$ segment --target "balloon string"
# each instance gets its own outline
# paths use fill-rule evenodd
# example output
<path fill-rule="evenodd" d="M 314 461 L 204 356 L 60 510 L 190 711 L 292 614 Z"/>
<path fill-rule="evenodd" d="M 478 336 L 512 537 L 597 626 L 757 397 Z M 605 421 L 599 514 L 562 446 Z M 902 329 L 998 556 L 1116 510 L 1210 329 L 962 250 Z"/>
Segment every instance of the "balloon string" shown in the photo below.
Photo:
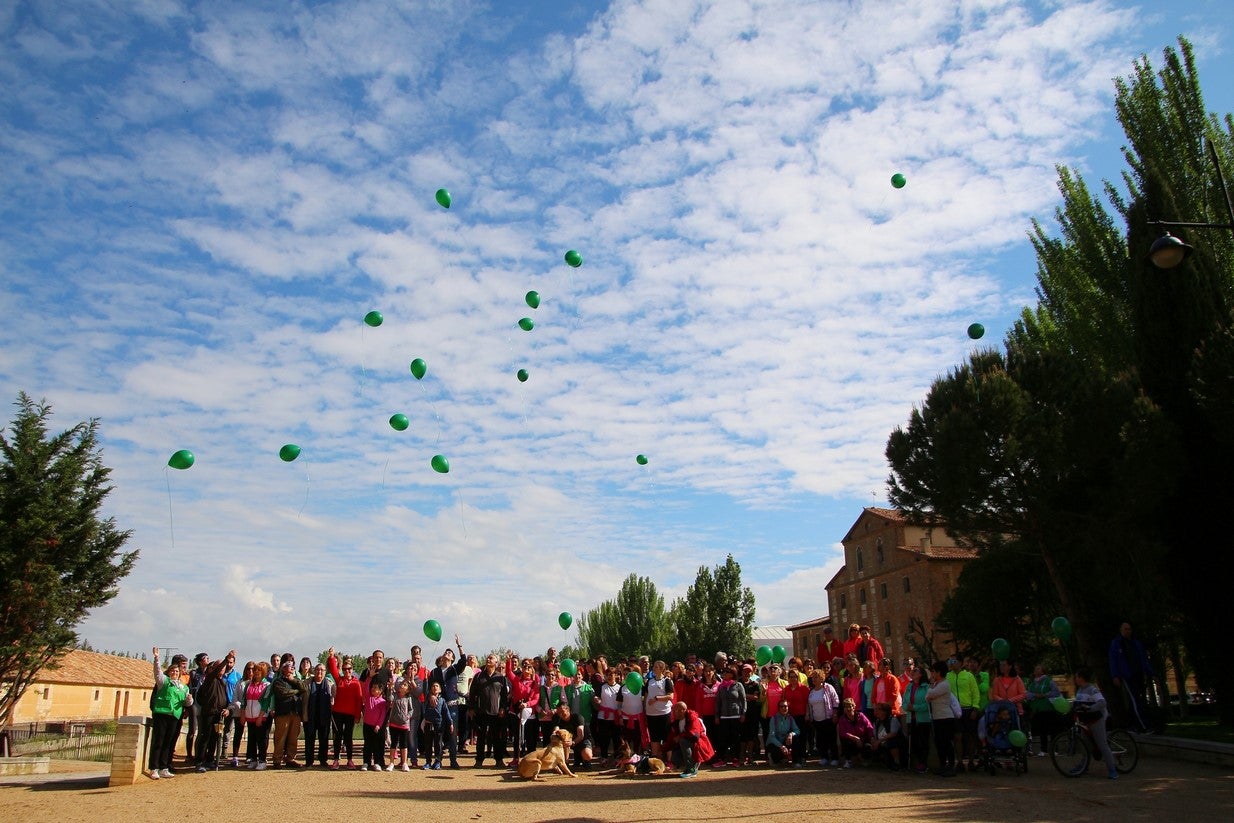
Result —
<path fill-rule="evenodd" d="M 175 547 L 174 536 L 174 520 L 172 502 L 172 495 L 170 483 L 170 474 L 165 466 L 164 472 L 167 485 L 169 512 L 169 529 L 171 537 L 171 546 L 174 551 Z"/>
<path fill-rule="evenodd" d="M 383 466 L 382 480 L 381 483 L 383 489 L 386 484 L 386 473 L 388 468 L 389 462 L 389 458 L 387 457 L 384 468 Z"/>
<path fill-rule="evenodd" d="M 434 418 L 437 424 L 437 438 L 434 445 L 441 444 L 442 431 L 444 427 L 438 414 L 434 400 L 430 397 L 427 397 L 427 390 L 422 381 L 418 381 L 421 386 L 421 391 L 425 393 L 433 413 Z"/>
<path fill-rule="evenodd" d="M 364 391 L 367 379 L 367 373 L 365 365 L 366 337 L 366 333 L 365 326 L 362 324 L 361 331 L 362 342 L 360 355 L 361 377 L 358 391 L 361 398 L 363 398 Z"/>
<path fill-rule="evenodd" d="M 457 485 L 455 487 L 456 497 L 459 503 L 460 515 L 460 522 L 462 527 L 465 540 L 469 539 L 464 512 L 464 504 L 462 495 Z"/>
<path fill-rule="evenodd" d="M 311 480 L 308 472 L 306 468 L 305 477 L 305 489 L 303 502 L 297 515 L 298 520 L 302 515 L 303 511 L 306 506 L 308 499 Z"/>

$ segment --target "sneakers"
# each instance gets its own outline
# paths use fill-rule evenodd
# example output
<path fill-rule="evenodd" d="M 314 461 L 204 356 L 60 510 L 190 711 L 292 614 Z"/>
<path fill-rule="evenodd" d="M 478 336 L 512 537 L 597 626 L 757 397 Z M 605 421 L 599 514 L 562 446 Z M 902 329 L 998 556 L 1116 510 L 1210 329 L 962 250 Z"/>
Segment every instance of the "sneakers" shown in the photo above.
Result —
<path fill-rule="evenodd" d="M 386 767 L 385 771 L 388 772 L 393 772 L 395 769 L 395 765 L 392 763 Z"/>
<path fill-rule="evenodd" d="M 730 759 L 727 766 L 735 768 L 740 766 L 739 760 L 735 759 Z"/>
<path fill-rule="evenodd" d="M 161 776 L 158 770 L 151 770 L 149 776 L 151 779 L 156 780 L 160 779 Z"/>
<path fill-rule="evenodd" d="M 832 759 L 830 762 L 830 766 L 833 767 L 839 767 L 841 762 L 837 759 Z"/>
<path fill-rule="evenodd" d="M 800 762 L 796 762 L 792 764 L 792 768 L 798 769 L 803 768 L 804 764 Z"/>
<path fill-rule="evenodd" d="M 845 759 L 841 768 L 845 769 L 849 769 L 853 768 L 851 760 Z"/>
<path fill-rule="evenodd" d="M 205 765 L 198 765 L 195 770 L 198 773 L 206 773 L 208 770 Z"/>
<path fill-rule="evenodd" d="M 410 768 L 408 764 L 405 762 L 400 766 L 400 771 L 405 772 L 409 772 Z"/>
<path fill-rule="evenodd" d="M 238 757 L 234 756 L 231 759 L 231 766 L 239 768 L 239 762 Z"/>
<path fill-rule="evenodd" d="M 680 774 L 680 778 L 687 779 L 696 777 L 698 773 L 698 769 L 697 765 L 695 765 L 688 769 L 687 769 Z"/>
<path fill-rule="evenodd" d="M 422 768 L 422 770 L 431 770 L 432 768 L 432 764 L 428 762 L 426 762 Z"/>
<path fill-rule="evenodd" d="M 267 765 L 265 761 L 258 761 L 255 766 L 255 770 L 260 771 L 267 769 Z"/>
<path fill-rule="evenodd" d="M 442 765 L 441 761 L 437 761 L 433 763 L 432 769 L 435 770 L 440 770 L 442 769 Z"/>
<path fill-rule="evenodd" d="M 369 768 L 367 764 L 361 764 L 358 768 L 359 771 L 368 771 Z"/>
<path fill-rule="evenodd" d="M 1119 779 L 1119 773 L 1115 770 L 1111 770 L 1108 774 L 1108 779 L 1115 780 Z"/>
<path fill-rule="evenodd" d="M 171 778 L 175 776 L 170 769 L 162 769 L 159 773 L 161 777 L 166 778 Z"/>

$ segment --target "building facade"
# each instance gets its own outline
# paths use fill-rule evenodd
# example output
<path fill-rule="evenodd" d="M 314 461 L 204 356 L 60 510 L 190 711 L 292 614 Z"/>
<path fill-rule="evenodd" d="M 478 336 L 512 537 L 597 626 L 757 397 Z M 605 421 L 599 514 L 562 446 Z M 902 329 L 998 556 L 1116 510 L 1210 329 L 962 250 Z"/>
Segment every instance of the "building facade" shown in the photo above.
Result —
<path fill-rule="evenodd" d="M 847 639 L 849 624 L 869 625 L 874 637 L 882 643 L 897 672 L 901 671 L 905 658 L 917 656 L 907 639 L 915 621 L 920 621 L 929 633 L 946 598 L 954 588 L 964 564 L 977 555 L 973 549 L 958 546 L 944 528 L 910 524 L 899 510 L 867 506 L 843 539 L 845 564 L 826 586 L 829 610 L 836 638 Z M 933 638 L 935 649 L 941 654 L 950 652 L 950 636 L 935 634 Z"/>
<path fill-rule="evenodd" d="M 56 666 L 42 669 L 18 702 L 9 719 L 10 724 L 78 720 L 112 720 L 123 716 L 148 714 L 153 681 L 152 662 L 74 649 L 67 653 Z"/>
<path fill-rule="evenodd" d="M 792 625 L 787 627 L 793 638 L 793 644 L 798 656 L 811 658 L 815 658 L 816 651 L 822 639 L 823 629 L 831 624 L 831 619 L 828 615 L 804 622 Z"/>

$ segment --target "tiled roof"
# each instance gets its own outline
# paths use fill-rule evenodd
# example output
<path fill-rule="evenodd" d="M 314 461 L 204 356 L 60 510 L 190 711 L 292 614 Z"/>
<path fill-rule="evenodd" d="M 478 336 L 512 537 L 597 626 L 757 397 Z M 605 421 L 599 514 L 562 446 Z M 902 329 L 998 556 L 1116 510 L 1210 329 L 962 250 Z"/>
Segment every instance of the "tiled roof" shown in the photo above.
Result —
<path fill-rule="evenodd" d="M 901 546 L 896 548 L 930 559 L 951 559 L 964 560 L 973 559 L 979 556 L 978 550 L 973 548 L 954 546 L 931 546 L 925 549 L 918 545 L 916 546 Z"/>
<path fill-rule="evenodd" d="M 66 654 L 55 667 L 46 667 L 39 672 L 34 682 L 43 683 L 66 683 L 86 685 L 115 686 L 150 688 L 154 683 L 152 662 L 80 650 L 73 650 Z"/>
<path fill-rule="evenodd" d="M 817 626 L 821 626 L 830 622 L 830 615 L 826 615 L 815 619 L 787 626 L 787 629 L 790 631 Z"/>
<path fill-rule="evenodd" d="M 900 522 L 906 522 L 904 514 L 901 510 L 879 507 L 866 507 L 865 510 L 873 513 L 893 521 Z"/>

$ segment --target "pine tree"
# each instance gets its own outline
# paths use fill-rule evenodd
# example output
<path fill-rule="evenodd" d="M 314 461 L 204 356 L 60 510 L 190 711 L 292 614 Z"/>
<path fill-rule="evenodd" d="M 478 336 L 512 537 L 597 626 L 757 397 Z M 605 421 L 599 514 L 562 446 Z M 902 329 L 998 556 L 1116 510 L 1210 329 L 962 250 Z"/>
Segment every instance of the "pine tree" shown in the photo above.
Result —
<path fill-rule="evenodd" d="M 45 403 L 35 403 L 23 391 L 15 403 L 19 411 L 6 432 L 0 434 L 0 580 L 0 681 L 9 687 L 0 693 L 0 729 L 38 671 L 54 662 L 77 643 L 76 627 L 90 610 L 108 602 L 116 595 L 118 582 L 130 572 L 138 552 L 121 552 L 131 533 L 117 529 L 113 518 L 100 518 L 102 503 L 111 490 L 108 468 L 101 463 L 96 420 L 78 424 L 52 437 L 46 431 L 52 408 Z"/>

